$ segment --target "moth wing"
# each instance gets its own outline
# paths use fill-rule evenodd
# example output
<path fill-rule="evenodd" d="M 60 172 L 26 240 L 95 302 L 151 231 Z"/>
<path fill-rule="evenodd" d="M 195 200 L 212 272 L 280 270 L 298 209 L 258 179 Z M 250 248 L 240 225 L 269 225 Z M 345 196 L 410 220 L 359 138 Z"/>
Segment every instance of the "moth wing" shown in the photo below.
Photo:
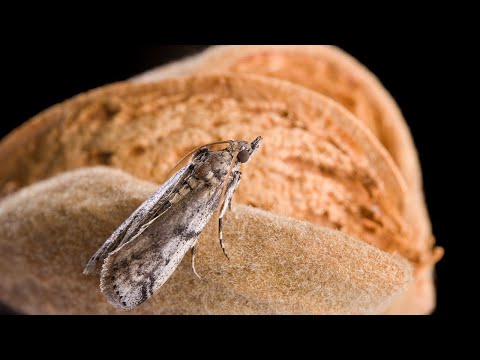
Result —
<path fill-rule="evenodd" d="M 203 184 L 195 189 L 185 198 L 174 204 L 139 235 L 133 238 L 109 254 L 103 266 L 101 274 L 101 289 L 111 304 L 116 308 L 126 310 L 131 309 L 141 304 L 166 282 L 179 264 L 186 253 L 196 242 L 200 234 L 214 212 L 218 204 L 222 190 L 222 184 Z"/>
<path fill-rule="evenodd" d="M 156 213 L 158 209 L 165 205 L 167 198 L 171 193 L 175 192 L 177 188 L 189 174 L 189 164 L 181 169 L 170 178 L 148 199 L 129 216 L 113 233 L 97 251 L 88 262 L 84 270 L 84 274 L 90 274 L 98 272 L 102 263 L 108 254 L 129 240 L 130 237 L 135 233 L 135 229 L 141 224 L 146 222 L 149 217 Z"/>

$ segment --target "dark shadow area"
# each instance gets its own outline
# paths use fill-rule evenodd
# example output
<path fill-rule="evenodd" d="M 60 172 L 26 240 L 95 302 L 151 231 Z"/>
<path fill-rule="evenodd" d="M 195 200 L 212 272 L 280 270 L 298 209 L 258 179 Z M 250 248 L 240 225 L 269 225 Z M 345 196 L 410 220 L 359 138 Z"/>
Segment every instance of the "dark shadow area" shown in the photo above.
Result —
<path fill-rule="evenodd" d="M 1 303 L 0 304 L 0 315 L 20 315 L 20 313 L 19 313 L 5 305 Z"/>

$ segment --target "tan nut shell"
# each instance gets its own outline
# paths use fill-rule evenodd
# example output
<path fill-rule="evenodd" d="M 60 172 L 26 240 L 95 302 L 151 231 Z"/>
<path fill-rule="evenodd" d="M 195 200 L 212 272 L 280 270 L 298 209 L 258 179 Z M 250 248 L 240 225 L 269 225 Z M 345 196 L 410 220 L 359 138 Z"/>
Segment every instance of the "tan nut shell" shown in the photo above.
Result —
<path fill-rule="evenodd" d="M 358 61 L 338 47 L 327 45 L 234 45 L 232 46 L 214 46 L 193 57 L 151 70 L 132 79 L 139 82 L 150 82 L 177 76 L 186 76 L 199 74 L 227 72 L 262 75 L 287 80 L 306 87 L 334 99 L 345 107 L 368 126 L 392 156 L 410 186 L 415 189 L 422 189 L 421 173 L 417 153 L 408 127 L 395 101 L 381 83 L 379 79 Z"/>
<path fill-rule="evenodd" d="M 411 226 L 413 235 L 410 241 L 420 247 L 430 248 L 434 247 L 434 239 L 423 193 L 422 176 L 418 157 L 413 140 L 406 122 L 396 103 L 377 77 L 355 59 L 337 47 L 326 45 L 234 45 L 232 46 L 214 46 L 195 56 L 151 70 L 132 79 L 141 82 L 149 82 L 176 76 L 183 76 L 196 74 L 225 72 L 257 74 L 287 80 L 306 87 L 328 96 L 342 104 L 368 126 L 393 157 L 408 185 L 403 216 Z M 436 248 L 436 256 L 431 255 L 425 256 L 421 277 L 432 279 L 433 265 L 441 256 L 441 249 Z M 422 294 L 418 297 L 427 299 L 432 296 L 423 294 L 432 292 L 432 286 L 425 286 L 429 281 L 422 281 L 423 285 L 417 287 Z M 426 309 L 432 306 L 431 301 L 427 301 L 423 307 Z M 418 301 L 411 306 L 418 309 Z"/>

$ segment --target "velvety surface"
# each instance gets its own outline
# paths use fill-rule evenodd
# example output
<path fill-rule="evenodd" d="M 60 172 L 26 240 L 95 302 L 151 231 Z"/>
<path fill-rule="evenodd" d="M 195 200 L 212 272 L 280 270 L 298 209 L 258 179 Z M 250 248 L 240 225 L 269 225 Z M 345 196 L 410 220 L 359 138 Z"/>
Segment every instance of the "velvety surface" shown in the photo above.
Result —
<path fill-rule="evenodd" d="M 225 219 L 224 238 L 228 245 L 231 261 L 225 258 L 218 244 L 215 221 L 211 221 L 200 239 L 196 265 L 201 281 L 193 274 L 190 265 L 190 255 L 186 256 L 174 274 L 158 292 L 143 304 L 129 313 L 150 314 L 375 314 L 384 312 L 406 289 L 411 282 L 411 266 L 402 258 L 388 254 L 343 233 L 241 205 L 234 205 L 233 211 Z M 24 313 L 49 314 L 122 313 L 113 308 L 100 293 L 98 276 L 88 276 L 81 274 L 88 259 L 122 221 L 156 189 L 156 185 L 139 180 L 119 170 L 97 167 L 69 172 L 25 188 L 0 202 L 0 246 L 0 292 L 5 303 Z"/>

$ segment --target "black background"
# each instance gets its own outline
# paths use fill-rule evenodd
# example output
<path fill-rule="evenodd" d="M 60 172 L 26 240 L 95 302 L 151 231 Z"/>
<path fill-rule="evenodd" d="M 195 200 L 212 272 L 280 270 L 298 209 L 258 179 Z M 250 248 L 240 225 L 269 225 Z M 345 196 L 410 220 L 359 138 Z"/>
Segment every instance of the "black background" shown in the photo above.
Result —
<path fill-rule="evenodd" d="M 437 267 L 438 304 L 436 315 L 446 313 L 450 305 L 448 294 L 449 262 L 449 245 L 454 234 L 448 220 L 451 214 L 449 206 L 454 195 L 445 190 L 449 175 L 445 171 L 445 163 L 452 163 L 453 155 L 444 142 L 449 133 L 444 111 L 447 101 L 444 95 L 445 64 L 441 62 L 443 48 L 432 43 L 389 43 L 379 42 L 374 45 L 340 42 L 338 46 L 350 53 L 377 75 L 399 104 L 411 129 L 420 157 L 423 169 L 426 199 L 438 244 L 446 248 L 446 255 Z M 2 83 L 4 92 L 2 105 L 0 137 L 4 136 L 15 127 L 49 106 L 86 90 L 112 82 L 120 81 L 156 66 L 202 50 L 205 45 L 172 45 L 144 44 L 140 45 L 130 42 L 122 44 L 107 44 L 68 43 L 60 41 L 10 45 L 2 47 L 3 67 Z M 7 311 L 0 307 L 0 313 Z"/>

